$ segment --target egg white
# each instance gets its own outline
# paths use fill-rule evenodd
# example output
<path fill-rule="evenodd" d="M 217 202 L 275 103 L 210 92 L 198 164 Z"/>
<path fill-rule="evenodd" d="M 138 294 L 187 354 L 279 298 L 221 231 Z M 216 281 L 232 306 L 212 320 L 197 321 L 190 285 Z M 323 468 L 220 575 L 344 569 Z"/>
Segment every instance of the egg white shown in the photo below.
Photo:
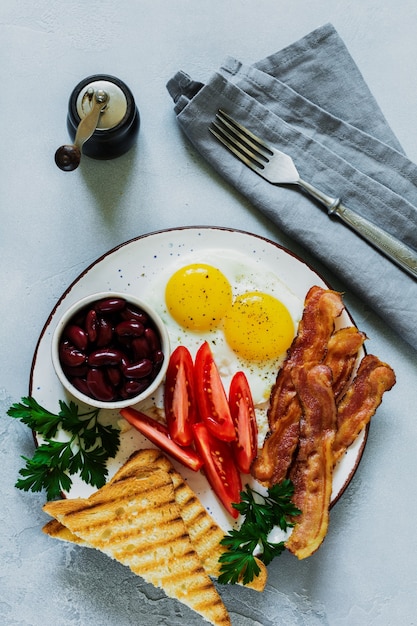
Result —
<path fill-rule="evenodd" d="M 205 263 L 217 268 L 224 274 L 231 284 L 233 297 L 252 291 L 259 291 L 273 296 L 283 303 L 290 313 L 294 326 L 294 336 L 303 310 L 303 303 L 279 277 L 271 269 L 255 259 L 249 259 L 245 254 L 230 250 L 209 249 L 182 256 L 152 280 L 152 287 L 142 296 L 159 314 L 168 329 L 172 351 L 179 345 L 186 345 L 194 359 L 198 349 L 205 340 L 209 342 L 227 394 L 231 379 L 237 371 L 244 370 L 251 389 L 257 415 L 260 442 L 266 434 L 266 411 L 271 390 L 280 366 L 285 357 L 285 353 L 272 360 L 257 362 L 245 360 L 234 352 L 227 344 L 221 326 L 209 331 L 191 331 L 183 328 L 174 320 L 167 309 L 165 298 L 166 284 L 174 272 L 187 265 L 194 263 Z"/>

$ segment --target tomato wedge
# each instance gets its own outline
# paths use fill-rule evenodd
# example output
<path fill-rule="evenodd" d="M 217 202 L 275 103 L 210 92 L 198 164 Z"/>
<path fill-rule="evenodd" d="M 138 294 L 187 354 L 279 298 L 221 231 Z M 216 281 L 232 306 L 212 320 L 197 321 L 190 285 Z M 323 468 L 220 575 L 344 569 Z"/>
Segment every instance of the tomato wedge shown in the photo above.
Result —
<path fill-rule="evenodd" d="M 202 344 L 197 352 L 195 359 L 195 390 L 200 417 L 215 437 L 224 441 L 232 441 L 236 439 L 236 433 L 227 398 L 219 372 L 214 360 L 210 347 L 207 341 Z"/>
<path fill-rule="evenodd" d="M 120 415 L 153 443 L 187 467 L 194 471 L 198 471 L 203 466 L 203 460 L 193 448 L 189 447 L 182 447 L 170 438 L 168 428 L 164 425 L 143 413 L 135 409 L 129 407 L 120 410 Z"/>
<path fill-rule="evenodd" d="M 168 428 L 171 438 L 178 444 L 182 446 L 190 446 L 193 441 L 193 436 L 192 425 L 196 421 L 196 406 L 194 390 L 194 367 L 192 357 L 188 349 L 184 346 L 180 345 L 175 349 L 170 358 L 166 376 L 164 396 L 164 402 L 165 414 Z"/>
<path fill-rule="evenodd" d="M 237 439 L 231 444 L 235 460 L 239 470 L 245 474 L 249 474 L 251 466 L 257 454 L 257 444 L 258 432 L 255 411 L 252 397 L 248 381 L 244 372 L 240 371 L 233 376 L 230 386 L 229 395 L 229 404 L 232 417 L 235 427 L 237 435 Z"/>
<path fill-rule="evenodd" d="M 240 493 L 242 489 L 240 474 L 234 462 L 229 444 L 214 437 L 203 422 L 198 422 L 193 427 L 196 447 L 204 462 L 204 472 L 211 487 L 229 514 L 235 519 L 238 517 L 239 513 L 232 505 L 232 503 L 239 503 L 241 498 Z"/>

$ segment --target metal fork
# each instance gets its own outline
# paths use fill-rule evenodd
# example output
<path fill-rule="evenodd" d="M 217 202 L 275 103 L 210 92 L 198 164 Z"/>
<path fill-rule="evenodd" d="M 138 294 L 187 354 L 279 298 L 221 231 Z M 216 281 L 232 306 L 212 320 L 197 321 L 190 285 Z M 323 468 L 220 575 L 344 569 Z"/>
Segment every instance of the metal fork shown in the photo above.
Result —
<path fill-rule="evenodd" d="M 334 198 L 322 192 L 307 182 L 301 179 L 292 158 L 288 155 L 270 146 L 220 109 L 209 131 L 240 160 L 255 172 L 272 184 L 295 184 L 326 207 L 328 214 L 335 215 L 351 228 L 415 278 L 417 278 L 417 252 L 373 223 L 353 211 L 341 203 L 340 198 Z"/>

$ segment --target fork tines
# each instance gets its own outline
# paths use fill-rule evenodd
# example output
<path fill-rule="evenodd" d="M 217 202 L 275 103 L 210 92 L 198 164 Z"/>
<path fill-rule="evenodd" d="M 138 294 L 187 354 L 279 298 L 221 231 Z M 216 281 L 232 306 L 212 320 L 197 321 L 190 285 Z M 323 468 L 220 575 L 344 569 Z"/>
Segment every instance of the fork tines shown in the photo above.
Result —
<path fill-rule="evenodd" d="M 263 169 L 265 165 L 269 160 L 273 153 L 263 141 L 232 118 L 223 110 L 219 110 L 216 115 L 216 118 L 209 129 L 212 134 L 237 157 L 249 167 L 254 170 Z"/>

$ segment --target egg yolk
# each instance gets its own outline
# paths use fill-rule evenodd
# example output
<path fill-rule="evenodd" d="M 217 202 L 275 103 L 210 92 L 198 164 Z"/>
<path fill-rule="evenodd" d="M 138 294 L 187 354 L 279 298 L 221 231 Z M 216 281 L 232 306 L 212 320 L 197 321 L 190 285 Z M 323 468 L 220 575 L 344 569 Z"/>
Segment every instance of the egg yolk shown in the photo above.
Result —
<path fill-rule="evenodd" d="M 232 300 L 232 289 L 230 283 L 220 270 L 207 264 L 198 263 L 185 266 L 173 274 L 167 284 L 165 292 L 166 303 L 170 313 L 177 323 L 187 329 L 194 331 L 206 331 L 217 327 L 230 308 Z"/>
<path fill-rule="evenodd" d="M 290 313 L 281 302 L 271 295 L 255 291 L 237 296 L 230 310 L 225 319 L 224 331 L 227 342 L 232 349 L 243 358 L 256 361 L 276 358 L 288 349 L 294 337 L 294 325 Z"/>

